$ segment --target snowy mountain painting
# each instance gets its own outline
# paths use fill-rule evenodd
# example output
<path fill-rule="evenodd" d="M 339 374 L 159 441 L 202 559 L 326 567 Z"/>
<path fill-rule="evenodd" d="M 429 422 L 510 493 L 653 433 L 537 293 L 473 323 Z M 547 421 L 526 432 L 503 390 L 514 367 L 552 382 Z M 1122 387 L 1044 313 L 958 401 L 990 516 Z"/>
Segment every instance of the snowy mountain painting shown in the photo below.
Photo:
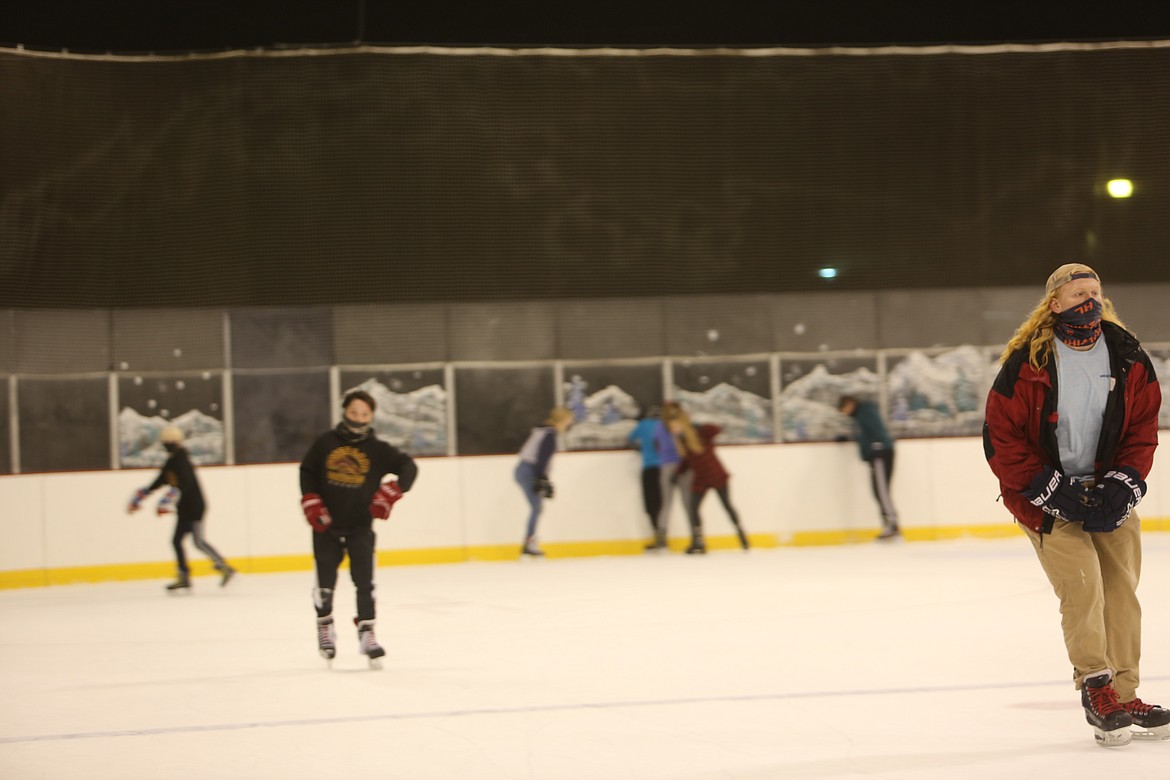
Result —
<path fill-rule="evenodd" d="M 921 352 L 910 352 L 887 372 L 886 383 L 890 432 L 895 438 L 979 435 L 982 425 L 984 404 L 995 370 L 984 351 L 974 347 L 965 346 L 931 357 Z M 836 411 L 837 399 L 845 394 L 867 399 L 878 399 L 881 377 L 865 367 L 846 374 L 832 374 L 821 364 L 806 375 L 788 385 L 781 393 L 781 410 L 784 441 L 830 440 L 851 434 L 851 421 Z"/>
<path fill-rule="evenodd" d="M 373 425 L 379 438 L 387 441 L 411 455 L 446 455 L 448 438 L 447 413 L 447 393 L 441 385 L 430 385 L 405 393 L 395 392 L 372 377 L 350 390 L 359 389 L 371 394 L 377 405 Z"/>
<path fill-rule="evenodd" d="M 889 371 L 888 379 L 890 431 L 896 437 L 953 436 L 972 436 L 981 434 L 986 397 L 994 375 L 994 369 L 989 367 L 987 355 L 977 347 L 964 346 L 932 358 L 921 352 L 912 352 Z"/>
<path fill-rule="evenodd" d="M 565 435 L 566 448 L 572 450 L 603 449 L 615 449 L 627 447 L 628 437 L 635 426 L 641 409 L 634 398 L 616 385 L 609 385 L 594 393 L 587 394 L 588 383 L 578 375 L 574 375 L 565 385 L 566 399 L 565 404 L 574 414 L 574 422 Z"/>
<path fill-rule="evenodd" d="M 189 451 L 192 461 L 198 465 L 219 464 L 224 463 L 224 426 L 221 421 L 194 409 L 169 420 L 156 415 L 147 417 L 126 406 L 119 414 L 120 459 L 122 467 L 161 467 L 168 457 L 159 439 L 162 429 L 173 424 L 184 432 L 184 447 Z"/>
<path fill-rule="evenodd" d="M 824 364 L 818 364 L 807 374 L 785 386 L 780 395 L 780 410 L 783 442 L 832 440 L 852 434 L 852 421 L 837 411 L 836 406 L 840 396 L 850 395 L 860 398 L 877 398 L 880 376 L 868 368 L 860 368 L 847 373 L 831 374 Z"/>
<path fill-rule="evenodd" d="M 767 443 L 773 441 L 772 405 L 770 400 L 726 383 L 719 383 L 708 390 L 700 392 L 673 388 L 672 399 L 678 402 L 696 424 L 714 423 L 723 429 L 717 441 L 721 444 Z"/>

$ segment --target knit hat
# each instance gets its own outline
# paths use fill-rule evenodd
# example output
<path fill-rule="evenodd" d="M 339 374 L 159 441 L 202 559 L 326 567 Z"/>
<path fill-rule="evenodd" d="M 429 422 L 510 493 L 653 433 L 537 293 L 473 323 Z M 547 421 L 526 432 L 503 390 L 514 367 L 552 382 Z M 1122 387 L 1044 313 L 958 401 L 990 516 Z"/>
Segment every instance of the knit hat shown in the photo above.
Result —
<path fill-rule="evenodd" d="M 1083 278 L 1092 278 L 1100 282 L 1100 278 L 1092 268 L 1084 264 L 1078 263 L 1069 263 L 1059 267 L 1049 277 L 1046 284 L 1046 294 L 1051 294 L 1064 285 L 1076 279 Z"/>
<path fill-rule="evenodd" d="M 182 443 L 184 439 L 184 435 L 181 429 L 172 425 L 163 429 L 160 435 L 160 439 L 163 444 L 170 443 L 178 444 Z"/>

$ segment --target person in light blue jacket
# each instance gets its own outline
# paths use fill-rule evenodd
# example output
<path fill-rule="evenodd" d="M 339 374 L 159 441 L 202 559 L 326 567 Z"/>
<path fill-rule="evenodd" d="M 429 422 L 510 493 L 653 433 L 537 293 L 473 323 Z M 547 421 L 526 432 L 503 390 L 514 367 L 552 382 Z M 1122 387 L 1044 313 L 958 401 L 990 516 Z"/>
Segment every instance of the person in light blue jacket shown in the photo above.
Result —
<path fill-rule="evenodd" d="M 514 475 L 530 506 L 530 510 L 521 555 L 538 557 L 545 555 L 536 542 L 537 529 L 543 506 L 543 499 L 552 499 L 554 491 L 549 476 L 552 458 L 557 449 L 557 436 L 569 428 L 574 419 L 572 411 L 562 406 L 553 408 L 543 423 L 533 428 L 519 453 L 520 460 L 516 467 Z"/>

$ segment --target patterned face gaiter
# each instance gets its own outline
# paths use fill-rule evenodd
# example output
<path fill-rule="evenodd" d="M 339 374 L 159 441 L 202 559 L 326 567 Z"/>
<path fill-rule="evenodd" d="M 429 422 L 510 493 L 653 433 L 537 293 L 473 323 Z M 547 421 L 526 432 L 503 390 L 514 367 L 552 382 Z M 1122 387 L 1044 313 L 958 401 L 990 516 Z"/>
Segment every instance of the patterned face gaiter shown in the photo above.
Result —
<path fill-rule="evenodd" d="M 1058 314 L 1055 326 L 1055 335 L 1068 346 L 1076 348 L 1093 346 L 1101 335 L 1102 303 L 1094 298 L 1089 298 L 1082 303 Z"/>

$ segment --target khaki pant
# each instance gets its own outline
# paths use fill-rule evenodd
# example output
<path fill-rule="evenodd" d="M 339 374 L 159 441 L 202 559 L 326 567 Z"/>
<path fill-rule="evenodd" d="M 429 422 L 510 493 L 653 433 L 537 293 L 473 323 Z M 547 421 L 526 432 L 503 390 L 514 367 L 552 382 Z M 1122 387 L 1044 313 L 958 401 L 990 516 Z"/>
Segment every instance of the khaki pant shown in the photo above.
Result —
<path fill-rule="evenodd" d="M 1040 535 L 1025 529 L 1036 551 L 1041 564 L 1059 599 L 1064 637 L 1076 687 L 1080 688 L 1083 677 L 1108 669 L 1114 671 L 1114 686 L 1122 702 L 1134 699 L 1139 682 L 1139 666 L 1141 647 L 1141 608 L 1136 594 L 1141 568 L 1140 518 L 1134 512 L 1120 528 L 1110 533 L 1085 533 L 1080 524 L 1056 520 L 1051 534 Z"/>

